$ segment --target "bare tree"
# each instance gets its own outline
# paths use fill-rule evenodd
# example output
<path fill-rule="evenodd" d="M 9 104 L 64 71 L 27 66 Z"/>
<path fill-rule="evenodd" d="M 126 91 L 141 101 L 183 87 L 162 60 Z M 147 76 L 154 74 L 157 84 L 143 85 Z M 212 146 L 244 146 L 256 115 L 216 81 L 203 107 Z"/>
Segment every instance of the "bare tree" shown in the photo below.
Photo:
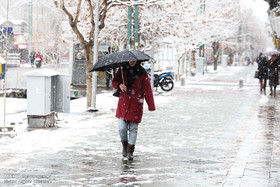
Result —
<path fill-rule="evenodd" d="M 212 1 L 211 3 L 207 3 L 206 15 L 207 19 L 207 23 L 209 26 L 209 30 L 208 34 L 209 40 L 212 43 L 211 46 L 213 50 L 213 58 L 214 70 L 217 70 L 218 61 L 220 54 L 219 55 L 219 50 L 220 44 L 224 45 L 227 41 L 227 40 L 236 35 L 237 32 L 239 27 L 240 22 L 239 15 L 237 14 L 239 10 L 239 1 L 235 0 L 230 0 L 226 2 L 222 2 L 215 0 L 211 0 Z"/>
<path fill-rule="evenodd" d="M 60 6 L 67 16 L 68 16 L 69 24 L 75 34 L 77 38 L 83 46 L 85 50 L 86 62 L 86 73 L 87 95 L 87 107 L 90 107 L 91 103 L 92 95 L 92 73 L 88 73 L 93 64 L 93 54 L 92 50 L 94 43 L 94 32 L 95 28 L 94 17 L 95 17 L 94 13 L 95 1 L 93 0 L 60 0 Z M 112 8 L 118 6 L 124 6 L 149 5 L 163 0 L 158 1 L 154 0 L 141 0 L 137 1 L 131 0 L 100 0 L 99 21 L 99 31 L 100 33 L 105 26 L 105 19 L 106 21 L 108 11 Z M 58 4 L 57 0 L 55 0 L 55 4 Z M 115 15 L 111 14 L 111 18 Z"/>
<path fill-rule="evenodd" d="M 75 34 L 77 38 L 83 46 L 85 50 L 86 64 L 86 73 L 87 95 L 87 107 L 91 107 L 92 89 L 92 73 L 88 73 L 93 64 L 93 54 L 92 50 L 94 43 L 94 31 L 95 27 L 94 18 L 94 3 L 90 0 L 86 0 L 84 1 L 80 0 L 76 1 L 70 0 L 66 2 L 66 0 L 60 0 L 60 6 L 67 16 L 68 16 L 69 24 Z M 99 30 L 103 29 L 105 25 L 104 23 L 106 15 L 108 8 L 113 2 L 108 0 L 103 0 L 100 5 L 99 18 Z"/>

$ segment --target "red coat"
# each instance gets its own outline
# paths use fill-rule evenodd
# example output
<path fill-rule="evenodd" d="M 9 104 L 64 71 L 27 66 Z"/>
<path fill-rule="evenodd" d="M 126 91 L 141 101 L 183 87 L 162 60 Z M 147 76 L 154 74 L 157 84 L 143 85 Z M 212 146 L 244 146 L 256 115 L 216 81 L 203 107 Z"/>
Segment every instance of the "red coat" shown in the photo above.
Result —
<path fill-rule="evenodd" d="M 37 58 L 41 60 L 39 61 L 42 61 L 42 58 L 40 54 L 37 54 L 35 58 L 36 60 Z"/>
<path fill-rule="evenodd" d="M 120 92 L 117 110 L 116 113 L 116 117 L 124 120 L 129 121 L 136 123 L 140 123 L 142 118 L 143 113 L 143 109 L 144 99 L 145 98 L 149 110 L 151 111 L 155 110 L 155 107 L 153 95 L 153 94 L 147 72 L 137 78 L 134 82 L 132 86 L 132 90 L 131 94 L 123 93 L 125 92 Z M 114 78 L 112 82 L 113 88 L 118 89 L 118 85 L 122 83 L 120 70 L 119 70 Z M 125 73 L 123 73 L 124 75 L 124 80 L 126 86 L 127 84 L 127 77 Z"/>

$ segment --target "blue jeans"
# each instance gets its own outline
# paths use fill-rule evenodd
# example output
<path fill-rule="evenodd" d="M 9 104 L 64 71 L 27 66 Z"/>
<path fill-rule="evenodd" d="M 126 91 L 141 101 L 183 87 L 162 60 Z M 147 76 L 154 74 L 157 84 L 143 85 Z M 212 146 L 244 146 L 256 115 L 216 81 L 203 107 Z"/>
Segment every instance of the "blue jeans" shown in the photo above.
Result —
<path fill-rule="evenodd" d="M 119 134 L 122 142 L 123 141 L 128 141 L 128 144 L 133 145 L 135 145 L 137 136 L 138 124 L 139 123 L 135 123 L 128 121 L 124 121 L 126 120 L 119 119 Z M 128 131 L 129 133 L 129 139 L 128 136 Z"/>

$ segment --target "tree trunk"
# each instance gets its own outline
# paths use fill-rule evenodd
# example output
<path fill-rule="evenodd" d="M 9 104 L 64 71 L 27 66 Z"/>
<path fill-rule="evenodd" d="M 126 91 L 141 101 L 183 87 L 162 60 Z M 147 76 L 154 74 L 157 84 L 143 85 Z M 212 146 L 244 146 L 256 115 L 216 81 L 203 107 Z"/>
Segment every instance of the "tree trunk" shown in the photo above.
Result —
<path fill-rule="evenodd" d="M 184 72 L 184 68 L 185 58 L 184 60 L 185 56 L 185 51 L 179 58 L 177 62 L 178 66 L 177 70 L 178 68 L 177 81 L 181 81 L 180 80 L 181 76 L 180 78 L 181 72 L 181 71 Z"/>
<path fill-rule="evenodd" d="M 195 76 L 196 72 L 196 68 L 195 57 L 195 52 L 193 49 L 191 57 L 191 76 Z"/>
<path fill-rule="evenodd" d="M 213 54 L 213 58 L 214 70 L 217 70 L 218 61 L 219 57 L 219 42 L 213 42 L 212 44 Z"/>
<path fill-rule="evenodd" d="M 87 107 L 88 109 L 91 105 L 92 99 L 92 73 L 89 72 L 93 65 L 93 53 L 92 51 L 93 45 L 87 44 L 83 46 L 85 46 L 86 65 L 86 76 L 87 92 Z"/>
<path fill-rule="evenodd" d="M 185 73 L 186 77 L 190 75 L 188 73 L 189 69 L 188 65 L 189 61 L 189 54 L 188 56 L 189 52 L 186 52 L 185 55 L 185 68 L 186 66 Z"/>
<path fill-rule="evenodd" d="M 177 61 L 177 70 L 178 72 L 177 71 L 176 81 L 180 81 L 180 57 Z"/>

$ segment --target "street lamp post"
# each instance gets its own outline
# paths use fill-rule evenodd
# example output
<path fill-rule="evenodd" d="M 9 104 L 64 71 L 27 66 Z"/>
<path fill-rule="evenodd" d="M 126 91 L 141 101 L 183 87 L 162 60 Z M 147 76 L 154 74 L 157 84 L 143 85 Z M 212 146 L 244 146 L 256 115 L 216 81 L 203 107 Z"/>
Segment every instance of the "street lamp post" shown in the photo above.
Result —
<path fill-rule="evenodd" d="M 128 23 L 127 28 L 128 26 L 127 31 L 127 49 L 131 49 L 132 45 L 132 7 L 128 7 Z"/>
<path fill-rule="evenodd" d="M 153 92 L 154 90 L 154 61 L 151 65 L 151 86 Z M 154 34 L 152 30 L 152 57 L 154 60 L 154 49 L 155 47 Z M 154 9 L 154 6 L 152 6 L 152 16 L 154 16 L 154 11 L 155 13 Z"/>
<path fill-rule="evenodd" d="M 30 0 L 29 5 L 29 35 L 28 46 L 29 54 L 31 54 L 32 48 L 32 17 L 33 17 L 32 13 L 32 9 L 33 3 L 32 5 L 32 0 Z M 29 58 L 30 63 L 31 63 L 31 59 Z"/>
<path fill-rule="evenodd" d="M 200 13 L 201 15 L 205 15 L 205 11 L 206 7 L 205 0 L 200 0 Z M 200 57 L 204 57 L 205 55 L 205 50 L 204 52 L 205 48 L 205 44 L 202 44 L 199 48 L 199 55 Z"/>
<path fill-rule="evenodd" d="M 137 6 L 135 6 L 134 19 L 134 44 L 136 49 L 138 48 L 139 34 L 138 35 L 139 29 L 139 7 Z M 134 0 L 137 1 L 139 0 Z"/>
<path fill-rule="evenodd" d="M 138 35 L 139 29 L 139 8 L 137 4 L 134 8 L 134 27 L 132 27 L 132 18 L 133 7 L 128 7 L 128 16 L 127 33 L 127 49 L 138 48 L 139 34 Z M 132 28 L 133 28 L 133 31 L 135 32 L 132 32 Z M 139 0 L 135 0 L 136 2 Z"/>
<path fill-rule="evenodd" d="M 95 11 L 95 15 L 94 20 L 95 24 L 94 39 L 94 52 L 93 61 L 94 63 L 97 62 L 98 58 L 98 41 L 99 23 L 99 0 L 96 0 Z M 96 107 L 96 103 L 97 85 L 97 74 L 94 70 L 92 77 L 92 98 L 91 109 L 89 109 L 95 112 L 98 111 Z"/>
<path fill-rule="evenodd" d="M 8 44 L 9 40 L 8 35 L 8 29 L 9 13 L 9 0 L 7 2 L 7 14 L 6 19 L 7 23 L 6 30 L 6 43 L 5 58 L 6 63 L 5 68 L 5 70 L 3 71 L 7 72 L 7 71 L 6 67 L 7 69 L 8 59 L 7 61 L 8 57 Z M 6 78 L 7 76 L 4 77 L 4 82 L 3 86 L 4 94 L 4 119 L 3 124 L 4 122 L 3 128 L 4 128 L 3 132 L 6 133 L 7 129 L 6 128 Z"/>

